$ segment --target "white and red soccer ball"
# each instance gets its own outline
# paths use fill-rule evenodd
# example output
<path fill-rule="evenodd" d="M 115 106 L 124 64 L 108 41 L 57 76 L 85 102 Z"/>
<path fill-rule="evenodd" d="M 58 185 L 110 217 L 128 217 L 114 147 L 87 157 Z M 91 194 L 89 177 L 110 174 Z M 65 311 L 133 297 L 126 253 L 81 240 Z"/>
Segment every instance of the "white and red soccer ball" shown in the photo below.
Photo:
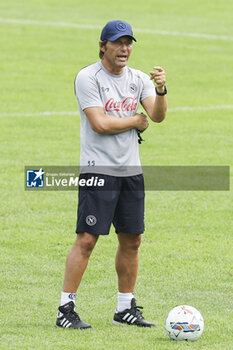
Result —
<path fill-rule="evenodd" d="M 204 327 L 204 321 L 202 316 L 200 312 L 195 308 L 191 306 L 187 305 L 181 305 L 173 308 L 168 314 L 165 323 L 165 328 L 170 338 L 174 340 L 179 340 L 194 341 L 200 338 L 201 334 L 203 333 Z"/>

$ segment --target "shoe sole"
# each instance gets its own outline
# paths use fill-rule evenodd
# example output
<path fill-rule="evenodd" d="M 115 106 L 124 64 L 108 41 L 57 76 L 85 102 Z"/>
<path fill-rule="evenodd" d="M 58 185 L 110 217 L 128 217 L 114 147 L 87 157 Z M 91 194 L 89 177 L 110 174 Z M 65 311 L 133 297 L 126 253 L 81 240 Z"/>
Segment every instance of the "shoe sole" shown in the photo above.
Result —
<path fill-rule="evenodd" d="M 55 325 L 56 327 L 66 329 L 70 329 L 83 330 L 92 329 L 92 327 L 86 327 L 80 328 L 82 327 L 78 328 L 68 327 L 68 328 L 57 325 Z"/>
<path fill-rule="evenodd" d="M 119 322 L 118 322 L 114 320 L 113 319 L 113 324 L 122 326 L 127 325 L 129 325 L 127 323 Z"/>
<path fill-rule="evenodd" d="M 129 324 L 126 322 L 120 322 L 113 320 L 113 324 L 120 326 L 135 326 L 143 328 L 156 328 L 156 325 L 152 326 L 145 326 L 134 324 Z"/>

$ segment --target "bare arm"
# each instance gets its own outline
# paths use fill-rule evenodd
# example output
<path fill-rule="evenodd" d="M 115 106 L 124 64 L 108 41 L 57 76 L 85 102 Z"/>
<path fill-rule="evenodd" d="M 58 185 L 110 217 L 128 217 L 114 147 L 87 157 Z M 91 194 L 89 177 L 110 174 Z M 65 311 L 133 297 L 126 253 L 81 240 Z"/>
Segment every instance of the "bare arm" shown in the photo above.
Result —
<path fill-rule="evenodd" d="M 155 99 L 155 97 L 151 97 L 145 98 L 142 102 L 142 104 L 145 110 L 151 119 L 155 122 L 162 122 L 164 119 L 166 115 L 167 109 L 167 100 L 166 95 L 162 96 L 157 95 Z M 153 68 L 157 71 L 153 72 L 155 71 L 150 72 L 151 76 L 151 80 L 152 78 L 156 84 L 157 91 L 160 93 L 164 93 L 164 86 L 166 82 L 166 74 L 162 67 L 156 66 Z"/>
<path fill-rule="evenodd" d="M 142 114 L 136 114 L 131 117 L 124 117 L 122 118 L 111 115 L 105 115 L 104 108 L 100 107 L 90 107 L 83 110 L 89 121 L 91 126 L 94 131 L 100 134 L 115 134 L 124 132 L 133 129 L 137 129 L 141 131 L 145 130 L 148 125 L 148 121 L 146 115 Z"/>
<path fill-rule="evenodd" d="M 143 107 L 152 121 L 157 122 L 161 122 L 165 119 L 167 108 L 167 101 L 166 96 L 158 96 L 157 94 L 156 98 L 154 97 L 149 97 L 145 98 L 142 102 Z"/>

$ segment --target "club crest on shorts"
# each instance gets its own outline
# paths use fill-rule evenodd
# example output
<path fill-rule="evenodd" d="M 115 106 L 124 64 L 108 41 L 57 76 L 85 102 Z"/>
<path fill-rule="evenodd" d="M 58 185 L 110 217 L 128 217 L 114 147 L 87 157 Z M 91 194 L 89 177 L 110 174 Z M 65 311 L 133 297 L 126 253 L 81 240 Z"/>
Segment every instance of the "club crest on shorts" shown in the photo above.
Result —
<path fill-rule="evenodd" d="M 90 226 L 94 226 L 96 224 L 97 220 L 95 216 L 93 215 L 88 215 L 86 218 L 86 223 Z"/>

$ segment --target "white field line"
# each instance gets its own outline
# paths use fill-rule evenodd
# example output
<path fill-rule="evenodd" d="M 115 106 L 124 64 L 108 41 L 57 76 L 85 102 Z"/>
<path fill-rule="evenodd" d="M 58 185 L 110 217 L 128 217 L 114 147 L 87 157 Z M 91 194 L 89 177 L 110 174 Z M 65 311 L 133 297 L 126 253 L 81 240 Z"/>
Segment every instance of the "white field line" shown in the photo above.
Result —
<path fill-rule="evenodd" d="M 102 26 L 99 25 L 83 24 L 64 22 L 39 21 L 37 20 L 18 19 L 4 18 L 0 18 L 0 23 L 14 24 L 27 25 L 38 25 L 43 26 L 62 27 L 82 29 L 101 30 Z M 233 36 L 223 35 L 218 35 L 202 33 L 181 32 L 177 31 L 158 30 L 152 29 L 138 28 L 134 28 L 135 33 L 149 34 L 153 34 L 172 36 L 186 37 L 199 38 L 216 40 L 220 40 L 233 41 Z"/>
<path fill-rule="evenodd" d="M 190 111 L 203 111 L 216 110 L 220 110 L 233 109 L 233 105 L 219 105 L 215 106 L 198 106 L 190 107 L 186 106 L 182 107 L 178 107 L 168 108 L 169 113 L 170 112 L 174 112 L 179 111 L 177 112 Z"/>
<path fill-rule="evenodd" d="M 57 116 L 62 115 L 60 116 L 71 115 L 79 115 L 79 112 L 77 111 L 44 111 L 46 112 L 41 112 L 23 113 L 0 113 L 0 118 L 9 117 L 34 117 L 53 116 Z"/>
<path fill-rule="evenodd" d="M 20 113 L 0 113 L 0 118 L 17 117 L 42 117 L 46 116 L 47 117 L 54 116 L 79 115 L 79 111 L 47 111 L 45 112 Z M 218 105 L 216 106 L 205 106 L 187 107 L 189 106 L 183 107 L 174 107 L 168 108 L 168 112 L 188 112 L 218 110 L 229 110 L 233 109 L 233 105 Z"/>

